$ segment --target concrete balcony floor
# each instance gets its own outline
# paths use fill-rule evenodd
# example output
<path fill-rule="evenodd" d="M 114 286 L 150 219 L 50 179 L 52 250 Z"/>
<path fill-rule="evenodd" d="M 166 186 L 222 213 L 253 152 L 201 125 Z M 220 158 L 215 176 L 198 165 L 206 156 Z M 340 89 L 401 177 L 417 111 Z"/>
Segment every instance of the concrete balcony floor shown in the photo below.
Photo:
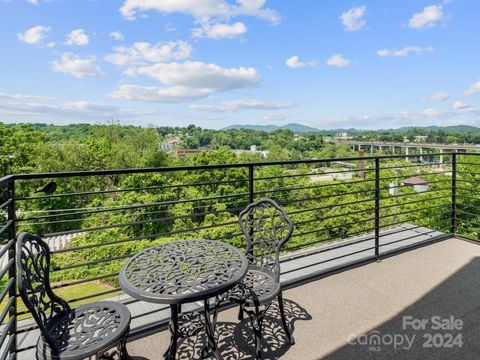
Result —
<path fill-rule="evenodd" d="M 284 291 L 287 317 L 294 327 L 295 346 L 288 346 L 279 320 L 278 305 L 274 302 L 264 321 L 264 359 L 356 359 L 480 359 L 480 246 L 463 240 L 452 238 L 387 258 L 378 263 L 371 263 L 316 280 Z M 217 328 L 219 348 L 225 359 L 253 359 L 254 353 L 253 335 L 248 320 L 238 321 L 236 307 L 220 312 Z M 134 360 L 161 359 L 169 341 L 169 331 L 164 331 L 130 342 L 127 347 Z M 177 355 L 177 359 L 198 359 L 204 336 L 200 335 L 182 340 Z M 455 328 L 440 330 L 434 328 L 438 321 L 450 320 L 446 326 L 451 325 L 453 316 Z M 405 321 L 416 319 L 415 325 L 424 318 L 425 328 L 415 330 Z M 381 338 L 379 344 L 374 343 L 377 334 Z M 392 342 L 396 338 L 396 346 Z"/>

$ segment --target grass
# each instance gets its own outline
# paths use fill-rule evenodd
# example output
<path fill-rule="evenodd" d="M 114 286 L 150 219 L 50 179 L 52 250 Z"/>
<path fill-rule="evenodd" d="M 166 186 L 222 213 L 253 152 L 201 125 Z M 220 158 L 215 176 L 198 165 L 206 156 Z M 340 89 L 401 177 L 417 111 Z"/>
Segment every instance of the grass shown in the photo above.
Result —
<path fill-rule="evenodd" d="M 56 289 L 54 291 L 57 295 L 68 301 L 87 296 L 110 290 L 114 288 L 110 285 L 103 283 L 99 281 L 95 281 Z M 70 306 L 74 307 L 82 304 L 109 298 L 121 292 L 122 291 L 110 293 L 103 295 L 97 296 L 83 300 L 77 301 L 70 303 Z M 17 304 L 17 311 L 22 312 L 27 310 L 21 298 L 19 298 Z M 2 312 L 8 301 L 8 296 L 0 305 L 0 313 Z M 18 317 L 21 319 L 30 317 L 30 314 L 25 314 Z M 8 321 L 8 315 L 7 318 L 5 322 Z"/>

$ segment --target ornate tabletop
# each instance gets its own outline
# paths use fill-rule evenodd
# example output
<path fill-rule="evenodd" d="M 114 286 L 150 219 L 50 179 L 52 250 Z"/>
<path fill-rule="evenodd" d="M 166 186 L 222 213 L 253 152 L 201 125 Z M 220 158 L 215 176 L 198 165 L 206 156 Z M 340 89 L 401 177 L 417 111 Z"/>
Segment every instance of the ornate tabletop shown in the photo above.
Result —
<path fill-rule="evenodd" d="M 147 249 L 135 255 L 122 267 L 119 277 L 120 285 L 125 292 L 134 298 L 148 302 L 172 304 L 178 304 L 208 299 L 229 290 L 243 278 L 247 272 L 248 262 L 245 255 L 238 249 L 222 242 L 209 240 L 182 240 L 161 244 Z"/>

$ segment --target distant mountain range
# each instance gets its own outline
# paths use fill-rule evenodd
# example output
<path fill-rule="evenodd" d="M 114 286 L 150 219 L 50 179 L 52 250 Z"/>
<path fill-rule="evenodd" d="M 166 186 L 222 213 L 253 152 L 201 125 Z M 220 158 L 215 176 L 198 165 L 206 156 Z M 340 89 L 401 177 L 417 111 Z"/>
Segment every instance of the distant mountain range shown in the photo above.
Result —
<path fill-rule="evenodd" d="M 479 131 L 480 129 L 480 128 L 474 126 L 464 125 L 456 125 L 454 126 L 436 126 L 414 127 L 404 127 L 397 129 L 392 129 L 389 131 L 407 131 L 410 129 L 419 128 L 429 130 L 441 130 L 457 132 L 464 132 Z"/>
<path fill-rule="evenodd" d="M 452 132 L 475 132 L 480 131 L 480 128 L 473 126 L 466 125 L 444 126 L 446 127 L 438 126 L 434 126 L 404 127 L 393 129 L 364 130 L 352 128 L 344 129 L 320 130 L 316 128 L 296 123 L 291 123 L 283 126 L 271 125 L 248 125 L 250 124 L 242 125 L 238 124 L 229 126 L 221 129 L 221 130 L 240 129 L 248 129 L 269 132 L 281 129 L 288 129 L 296 133 L 309 132 L 340 132 L 357 133 L 375 131 L 404 132 L 413 129 L 423 129 L 431 131 L 440 129 Z"/>
<path fill-rule="evenodd" d="M 241 129 L 249 129 L 270 132 L 281 129 L 287 129 L 297 133 L 302 132 L 316 132 L 321 130 L 315 128 L 296 123 L 291 123 L 286 125 L 281 126 L 273 125 L 233 125 L 226 127 L 220 130 Z"/>

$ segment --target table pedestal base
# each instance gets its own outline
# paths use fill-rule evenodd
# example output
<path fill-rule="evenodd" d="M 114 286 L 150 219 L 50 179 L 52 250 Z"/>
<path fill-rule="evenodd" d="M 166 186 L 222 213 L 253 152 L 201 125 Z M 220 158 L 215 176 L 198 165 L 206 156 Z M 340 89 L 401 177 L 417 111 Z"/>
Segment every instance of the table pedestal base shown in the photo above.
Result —
<path fill-rule="evenodd" d="M 205 331 L 206 333 L 206 344 L 202 350 L 201 355 L 201 359 L 203 359 L 211 354 L 217 360 L 222 360 L 221 356 L 216 343 L 214 331 L 215 331 L 216 319 L 216 315 L 214 318 L 213 323 L 210 319 L 210 306 L 209 301 L 207 298 L 204 302 Z"/>
<path fill-rule="evenodd" d="M 191 324 L 185 328 L 181 327 L 179 323 L 179 315 L 181 311 L 181 305 L 170 305 L 171 311 L 171 318 L 169 324 L 169 330 L 171 334 L 170 344 L 163 357 L 167 360 L 175 360 L 176 356 L 178 339 L 196 335 L 202 330 L 203 326 L 196 326 Z M 202 348 L 200 356 L 203 359 L 211 355 L 217 360 L 222 360 L 222 359 L 217 346 L 214 332 L 216 323 L 216 315 L 211 322 L 211 317 L 210 304 L 208 299 L 204 300 L 203 320 L 206 337 L 206 345 Z M 197 323 L 202 320 L 201 315 L 192 313 L 196 319 Z"/>

